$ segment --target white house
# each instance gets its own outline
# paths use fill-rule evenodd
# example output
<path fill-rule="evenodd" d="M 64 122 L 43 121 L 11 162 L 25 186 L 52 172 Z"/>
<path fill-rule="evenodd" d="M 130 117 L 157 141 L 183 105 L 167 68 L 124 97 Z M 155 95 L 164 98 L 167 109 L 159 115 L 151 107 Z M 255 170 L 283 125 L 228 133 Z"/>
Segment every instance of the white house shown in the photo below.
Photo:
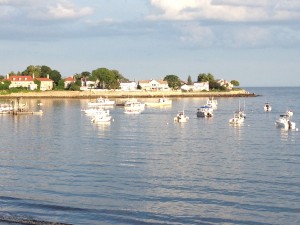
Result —
<path fill-rule="evenodd" d="M 209 82 L 199 82 L 195 83 L 193 85 L 189 85 L 185 84 L 181 86 L 181 90 L 188 91 L 209 91 Z"/>
<path fill-rule="evenodd" d="M 49 80 L 49 76 L 48 74 L 47 78 L 36 78 L 36 80 L 40 81 L 40 90 L 44 91 L 51 90 L 53 89 L 53 85 L 54 81 L 50 79 Z"/>
<path fill-rule="evenodd" d="M 80 90 L 85 90 L 94 89 L 96 86 L 96 81 L 91 81 L 87 79 L 89 78 L 83 77 L 85 78 L 81 78 L 81 85 Z"/>
<path fill-rule="evenodd" d="M 170 86 L 169 88 L 167 81 L 160 80 L 156 80 L 152 79 L 150 80 L 143 80 L 139 81 L 139 84 L 143 90 L 154 91 L 168 91 L 170 90 Z"/>
<path fill-rule="evenodd" d="M 137 83 L 134 81 L 130 82 L 126 82 L 120 83 L 120 89 L 123 91 L 130 91 L 137 90 Z"/>
<path fill-rule="evenodd" d="M 229 82 L 227 80 L 221 79 L 217 79 L 216 82 L 221 86 L 223 86 L 230 90 L 233 88 L 233 85 Z"/>

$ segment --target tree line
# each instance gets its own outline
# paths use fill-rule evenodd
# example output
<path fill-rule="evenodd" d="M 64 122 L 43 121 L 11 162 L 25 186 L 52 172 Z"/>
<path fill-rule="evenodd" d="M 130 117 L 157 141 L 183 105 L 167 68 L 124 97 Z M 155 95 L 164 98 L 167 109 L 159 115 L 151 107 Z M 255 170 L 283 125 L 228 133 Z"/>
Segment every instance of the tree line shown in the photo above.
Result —
<path fill-rule="evenodd" d="M 82 71 L 84 72 L 74 74 L 73 77 L 75 79 L 75 83 L 70 84 L 67 88 L 65 88 L 63 79 L 60 72 L 45 65 L 40 66 L 36 66 L 30 65 L 24 71 L 15 73 L 10 71 L 9 75 L 22 75 L 33 76 L 36 78 L 48 78 L 54 81 L 54 89 L 60 90 L 64 89 L 73 90 L 80 90 L 81 82 L 89 80 L 90 81 L 98 81 L 94 88 L 107 89 L 118 89 L 121 82 L 129 82 L 129 79 L 125 77 L 117 70 L 112 70 L 105 68 L 100 68 L 96 69 L 91 72 L 87 71 Z M 180 89 L 180 88 L 184 82 L 189 85 L 193 84 L 191 77 L 192 76 L 188 76 L 187 82 L 182 81 L 177 75 L 166 75 L 163 80 L 168 82 L 169 87 L 175 90 Z M 204 82 L 209 81 L 209 89 L 220 89 L 224 88 L 219 85 L 216 81 L 213 75 L 209 73 L 200 73 L 197 78 L 197 82 Z M 239 86 L 239 81 L 233 80 L 230 82 L 235 86 Z M 4 76 L 1 76 L 0 78 L 4 79 Z M 0 85 L 0 89 L 3 89 L 3 87 Z M 3 81 L 1 85 L 3 86 Z M 140 87 L 138 84 L 138 88 Z"/>

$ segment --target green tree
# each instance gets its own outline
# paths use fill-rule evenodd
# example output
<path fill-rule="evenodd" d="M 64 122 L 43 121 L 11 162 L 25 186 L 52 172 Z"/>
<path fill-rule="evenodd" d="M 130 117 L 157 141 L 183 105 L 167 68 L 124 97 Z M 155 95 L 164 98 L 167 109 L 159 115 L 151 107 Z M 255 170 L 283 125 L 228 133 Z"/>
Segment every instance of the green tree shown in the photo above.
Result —
<path fill-rule="evenodd" d="M 187 84 L 190 85 L 194 84 L 193 83 L 190 75 L 189 75 L 187 80 Z"/>
<path fill-rule="evenodd" d="M 40 90 L 41 85 L 41 81 L 37 80 L 34 80 L 34 83 L 37 84 L 37 90 Z"/>
<path fill-rule="evenodd" d="M 197 81 L 200 82 L 208 82 L 206 81 L 210 82 L 213 82 L 215 79 L 213 75 L 209 73 L 205 74 L 206 73 L 202 73 L 198 75 L 198 77 Z"/>
<path fill-rule="evenodd" d="M 43 65 L 42 67 L 41 65 L 40 76 L 40 77 L 45 78 L 49 75 L 50 75 L 50 74 L 52 70 L 50 67 Z"/>
<path fill-rule="evenodd" d="M 176 75 L 167 75 L 163 80 L 168 82 L 168 86 L 171 88 L 176 90 L 180 88 L 181 86 L 181 82 L 178 76 Z"/>
<path fill-rule="evenodd" d="M 60 72 L 59 72 L 56 70 L 52 70 L 49 75 L 49 78 L 54 81 L 54 84 L 57 85 L 59 84 L 57 83 L 61 80 L 61 76 Z"/>
<path fill-rule="evenodd" d="M 92 77 L 97 78 L 95 79 L 99 80 L 99 84 L 98 87 L 104 89 L 115 89 L 119 88 L 120 82 L 119 83 L 120 77 L 120 75 L 118 71 L 116 70 L 110 70 L 106 68 L 98 68 L 100 69 L 93 70 L 92 73 Z"/>
<path fill-rule="evenodd" d="M 33 76 L 33 74 L 35 78 L 39 78 L 41 75 L 41 66 L 35 66 L 31 65 L 27 67 L 22 73 L 22 75 L 24 75 Z"/>
<path fill-rule="evenodd" d="M 0 90 L 8 90 L 9 88 L 10 83 L 11 85 L 11 81 L 3 80 L 5 81 L 0 82 Z"/>
<path fill-rule="evenodd" d="M 235 80 L 232 80 L 230 83 L 234 86 L 239 86 L 240 85 L 239 81 Z"/>

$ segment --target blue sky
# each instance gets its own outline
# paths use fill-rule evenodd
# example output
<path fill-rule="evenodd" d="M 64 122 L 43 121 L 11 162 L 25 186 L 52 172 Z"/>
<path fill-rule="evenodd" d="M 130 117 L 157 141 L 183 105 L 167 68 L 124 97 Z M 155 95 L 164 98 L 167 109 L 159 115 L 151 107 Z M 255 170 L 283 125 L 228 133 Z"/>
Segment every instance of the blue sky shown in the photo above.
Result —
<path fill-rule="evenodd" d="M 91 71 L 98 68 L 104 67 L 117 70 L 126 77 L 132 80 L 152 79 L 161 79 L 170 74 L 178 75 L 182 80 L 187 80 L 189 74 L 195 81 L 199 73 L 211 73 L 217 78 L 221 78 L 229 80 L 238 80 L 242 86 L 300 86 L 300 0 L 294 0 L 46 0 L 0 0 L 0 74 L 4 75 L 12 71 L 24 71 L 28 65 L 46 65 L 61 72 L 62 76 L 66 77 L 85 71 Z"/>

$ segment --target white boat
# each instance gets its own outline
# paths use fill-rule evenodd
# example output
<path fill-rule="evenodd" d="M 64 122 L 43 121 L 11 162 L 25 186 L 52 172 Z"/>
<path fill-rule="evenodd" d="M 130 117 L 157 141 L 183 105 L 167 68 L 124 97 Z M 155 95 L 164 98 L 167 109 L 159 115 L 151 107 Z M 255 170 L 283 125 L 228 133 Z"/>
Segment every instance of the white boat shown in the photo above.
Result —
<path fill-rule="evenodd" d="M 271 105 L 269 104 L 271 103 L 266 102 L 268 103 L 265 103 L 264 107 L 264 111 L 267 112 L 271 111 L 272 109 Z"/>
<path fill-rule="evenodd" d="M 159 98 L 157 102 L 146 102 L 145 105 L 148 106 L 154 106 L 152 107 L 159 106 L 168 106 L 172 105 L 172 100 L 164 97 L 163 98 Z"/>
<path fill-rule="evenodd" d="M 187 122 L 189 119 L 189 117 L 185 115 L 184 110 L 180 112 L 175 116 L 177 117 L 174 117 L 174 122 L 179 122 L 179 123 L 183 122 Z"/>
<path fill-rule="evenodd" d="M 290 117 L 288 115 L 284 114 L 285 115 L 280 115 L 280 116 L 275 122 L 276 126 L 281 128 L 288 129 L 296 129 L 296 124 L 297 123 L 290 121 Z"/>
<path fill-rule="evenodd" d="M 213 109 L 216 109 L 218 105 L 218 101 L 216 100 L 212 97 L 210 97 L 207 101 L 206 105 L 211 106 L 212 106 Z"/>
<path fill-rule="evenodd" d="M 110 110 L 103 110 L 103 111 L 96 114 L 94 116 L 91 121 L 95 123 L 103 122 L 107 122 L 111 121 L 111 117 L 109 111 Z"/>
<path fill-rule="evenodd" d="M 145 108 L 145 104 L 140 102 L 136 99 L 133 99 L 126 101 L 124 105 L 124 113 L 129 114 L 140 114 Z"/>
<path fill-rule="evenodd" d="M 95 107 L 99 106 L 104 107 L 111 107 L 115 105 L 115 101 L 111 100 L 110 100 L 106 98 L 98 97 L 100 98 L 97 98 L 95 102 L 88 102 L 88 107 Z"/>
<path fill-rule="evenodd" d="M 87 115 L 94 115 L 104 112 L 102 111 L 106 111 L 101 107 L 94 107 L 90 108 L 80 110 L 82 111 Z"/>
<path fill-rule="evenodd" d="M 286 113 L 287 116 L 292 117 L 293 115 L 293 111 L 289 110 L 287 110 Z"/>
<path fill-rule="evenodd" d="M 238 112 L 235 112 L 233 118 L 229 119 L 229 123 L 235 125 L 239 125 L 243 123 L 245 118 Z"/>
<path fill-rule="evenodd" d="M 1 105 L 0 103 L 0 114 L 4 114 L 12 112 L 13 108 L 13 105 L 11 104 L 6 103 L 2 103 Z"/>
<path fill-rule="evenodd" d="M 208 105 L 206 105 L 199 107 L 197 110 L 197 117 L 212 117 L 213 115 L 213 107 Z"/>

